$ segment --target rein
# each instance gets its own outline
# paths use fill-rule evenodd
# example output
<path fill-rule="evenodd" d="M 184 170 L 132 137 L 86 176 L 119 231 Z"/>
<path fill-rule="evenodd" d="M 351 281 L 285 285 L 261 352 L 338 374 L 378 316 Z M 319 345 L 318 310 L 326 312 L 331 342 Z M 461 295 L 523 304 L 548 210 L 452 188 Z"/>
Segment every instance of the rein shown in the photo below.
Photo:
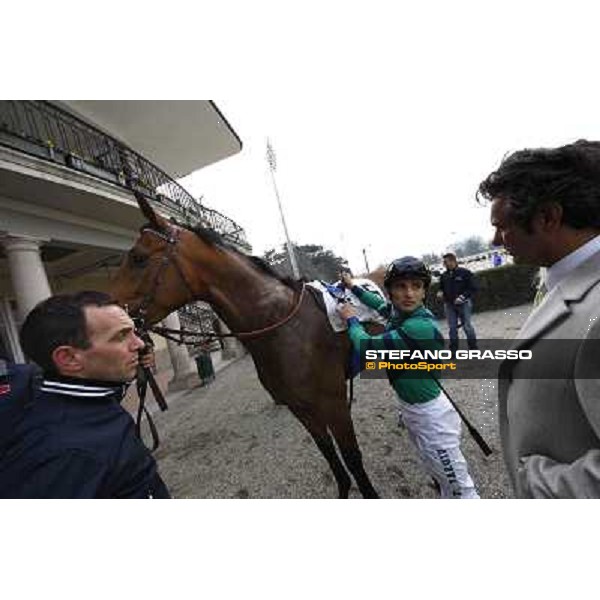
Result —
<path fill-rule="evenodd" d="M 221 334 L 213 333 L 205 333 L 182 329 L 174 329 L 157 326 L 148 328 L 148 330 L 178 343 L 195 346 L 205 344 L 203 342 L 184 341 L 184 336 L 196 337 L 206 339 L 216 339 L 229 337 L 233 337 L 243 339 L 249 339 L 261 336 L 277 329 L 284 325 L 288 322 L 296 315 L 300 308 L 305 295 L 305 285 L 303 285 L 298 300 L 288 315 L 281 320 L 264 328 L 250 331 L 240 331 Z M 175 337 L 178 334 L 179 339 Z"/>
<path fill-rule="evenodd" d="M 148 449 L 153 452 L 159 447 L 160 441 L 157 428 L 146 406 L 146 395 L 148 386 L 152 391 L 156 402 L 161 411 L 166 411 L 168 406 L 160 388 L 155 379 L 151 369 L 143 366 L 139 364 L 137 369 L 136 386 L 139 399 L 138 409 L 135 424 L 135 431 L 138 438 L 143 442 L 141 429 L 143 416 L 145 415 L 152 438 L 152 447 Z M 146 330 L 141 330 L 136 330 L 136 334 L 143 340 L 147 347 L 153 347 L 152 341 Z"/>

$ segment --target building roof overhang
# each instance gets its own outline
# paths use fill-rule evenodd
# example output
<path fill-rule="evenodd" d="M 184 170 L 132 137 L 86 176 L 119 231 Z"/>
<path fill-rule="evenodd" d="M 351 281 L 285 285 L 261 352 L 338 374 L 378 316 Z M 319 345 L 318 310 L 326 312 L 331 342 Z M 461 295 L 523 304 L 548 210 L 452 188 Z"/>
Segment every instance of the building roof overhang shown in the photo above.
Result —
<path fill-rule="evenodd" d="M 53 102 L 119 140 L 160 168 L 176 180 L 194 171 L 240 152 L 242 147 L 240 138 L 213 102 L 209 100 L 188 101 L 126 100 L 64 100 Z"/>

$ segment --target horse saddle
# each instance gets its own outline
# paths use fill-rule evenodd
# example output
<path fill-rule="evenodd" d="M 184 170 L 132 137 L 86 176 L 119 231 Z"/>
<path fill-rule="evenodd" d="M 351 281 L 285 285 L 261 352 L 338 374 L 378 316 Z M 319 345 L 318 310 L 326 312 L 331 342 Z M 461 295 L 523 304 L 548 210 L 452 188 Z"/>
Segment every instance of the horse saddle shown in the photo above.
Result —
<path fill-rule="evenodd" d="M 370 322 L 384 324 L 385 320 L 377 311 L 361 303 L 359 299 L 349 290 L 342 286 L 340 282 L 333 284 L 328 284 L 322 281 L 316 280 L 306 284 L 311 288 L 319 292 L 319 295 L 314 294 L 317 300 L 321 299 L 320 305 L 326 313 L 331 326 L 334 331 L 339 332 L 345 331 L 347 328 L 345 320 L 341 318 L 337 310 L 338 305 L 343 302 L 350 302 L 358 314 L 358 318 L 361 323 L 365 323 Z M 378 295 L 385 300 L 385 296 L 381 289 L 372 281 L 368 279 L 354 278 L 355 284 L 365 290 Z"/>
<path fill-rule="evenodd" d="M 365 305 L 349 290 L 342 286 L 340 282 L 331 285 L 317 280 L 307 283 L 307 287 L 316 300 L 321 309 L 326 313 L 332 329 L 336 332 L 342 332 L 347 330 L 346 322 L 341 317 L 337 311 L 337 306 L 343 302 L 350 302 L 357 312 L 359 320 L 370 335 L 377 335 L 384 331 L 385 319 L 375 310 Z M 349 353 L 345 369 L 347 378 L 354 378 L 360 371 L 360 354 L 353 348 Z M 375 293 L 385 300 L 385 296 L 379 287 L 371 280 L 354 278 L 355 284 L 369 292 Z"/>

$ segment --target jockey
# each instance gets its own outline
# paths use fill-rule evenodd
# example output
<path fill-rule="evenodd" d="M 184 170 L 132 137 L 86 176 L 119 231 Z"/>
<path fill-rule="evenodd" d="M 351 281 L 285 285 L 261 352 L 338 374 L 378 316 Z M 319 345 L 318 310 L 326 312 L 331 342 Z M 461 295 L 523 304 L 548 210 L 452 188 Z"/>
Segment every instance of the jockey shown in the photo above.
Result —
<path fill-rule="evenodd" d="M 399 371 L 390 376 L 390 383 L 396 392 L 398 408 L 414 445 L 425 467 L 439 486 L 442 498 L 479 498 L 460 447 L 461 422 L 459 416 L 438 384 L 430 375 L 419 378 L 401 376 Z M 342 274 L 342 281 L 356 296 L 361 302 L 376 310 L 387 320 L 385 333 L 372 337 L 366 332 L 358 320 L 354 308 L 348 304 L 341 305 L 338 309 L 341 315 L 347 321 L 349 337 L 356 350 L 374 349 L 381 350 L 415 350 L 408 345 L 413 340 L 420 348 L 434 350 L 443 348 L 443 339 L 433 314 L 422 304 L 431 281 L 431 275 L 425 264 L 415 257 L 407 256 L 392 262 L 386 271 L 384 285 L 391 299 L 391 304 L 355 285 L 350 275 Z"/>

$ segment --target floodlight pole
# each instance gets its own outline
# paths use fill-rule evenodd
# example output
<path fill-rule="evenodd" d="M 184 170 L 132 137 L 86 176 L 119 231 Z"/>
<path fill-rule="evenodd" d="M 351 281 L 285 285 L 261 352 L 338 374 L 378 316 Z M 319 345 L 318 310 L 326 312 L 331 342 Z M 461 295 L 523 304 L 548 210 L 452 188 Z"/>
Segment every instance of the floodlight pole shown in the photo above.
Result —
<path fill-rule="evenodd" d="M 267 152 L 266 157 L 268 162 L 279 210 L 283 227 L 286 240 L 286 246 L 292 269 L 293 276 L 297 279 L 301 278 L 293 246 L 290 240 L 285 219 L 281 202 L 274 174 L 276 167 L 276 157 L 269 140 L 267 140 Z"/>
<path fill-rule="evenodd" d="M 367 248 L 363 248 L 362 251 L 364 258 L 366 268 L 366 272 L 370 274 L 370 270 L 367 258 L 366 249 Z"/>

